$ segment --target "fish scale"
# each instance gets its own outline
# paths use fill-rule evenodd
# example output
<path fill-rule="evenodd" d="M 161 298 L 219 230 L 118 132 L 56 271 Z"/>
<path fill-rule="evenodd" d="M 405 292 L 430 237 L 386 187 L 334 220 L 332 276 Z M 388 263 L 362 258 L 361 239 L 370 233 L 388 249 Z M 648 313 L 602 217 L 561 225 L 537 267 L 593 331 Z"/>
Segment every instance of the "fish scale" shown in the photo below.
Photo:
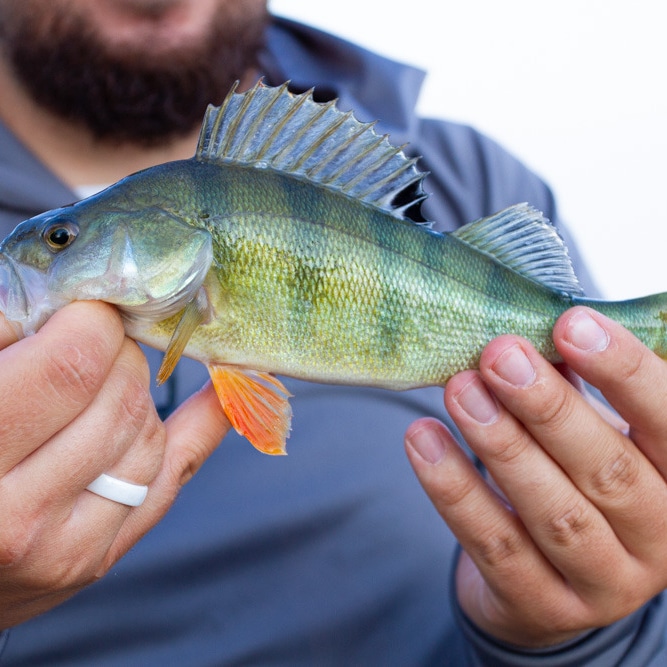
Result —
<path fill-rule="evenodd" d="M 225 305 L 211 302 L 218 315 L 212 324 L 192 333 L 189 351 L 199 358 L 210 358 L 223 347 L 230 362 L 318 381 L 332 381 L 400 388 L 442 383 L 451 373 L 467 366 L 493 334 L 518 328 L 525 332 L 529 316 L 538 300 L 555 302 L 547 311 L 552 322 L 563 309 L 562 298 L 539 286 L 523 286 L 522 297 L 529 305 L 528 315 L 520 318 L 521 301 L 511 303 L 513 272 L 495 264 L 449 236 L 413 233 L 413 224 L 397 230 L 381 212 L 369 210 L 367 216 L 354 215 L 353 202 L 323 191 L 307 198 L 300 192 L 284 198 L 282 191 L 288 189 L 277 176 L 270 178 L 259 170 L 230 166 L 224 175 L 243 192 L 262 187 L 267 202 L 265 211 L 249 213 L 244 196 L 237 195 L 246 208 L 242 214 L 219 216 L 210 230 L 214 239 L 214 255 L 220 268 L 216 278 L 223 287 Z M 447 364 L 443 364 L 442 349 L 465 334 L 480 341 L 472 351 L 457 345 Z M 494 296 L 500 307 L 490 318 L 484 316 Z M 188 168 L 206 170 L 211 165 L 190 163 Z M 221 211 L 224 203 L 208 202 L 210 208 Z M 467 266 L 461 280 L 457 277 L 456 267 Z M 538 315 L 545 331 L 544 315 Z M 213 327 L 223 333 L 216 337 Z"/>
<path fill-rule="evenodd" d="M 586 304 L 621 322 L 664 359 L 667 349 L 667 294 L 619 303 L 585 299 L 560 236 L 540 212 L 523 203 L 441 235 L 405 217 L 405 211 L 423 200 L 422 175 L 411 160 L 368 125 L 328 104 L 315 104 L 310 93 L 292 96 L 286 85 L 274 89 L 260 83 L 242 94 L 232 91 L 220 108 L 208 108 L 194 158 L 157 166 L 132 175 L 91 198 L 26 220 L 0 244 L 0 309 L 22 335 L 33 333 L 60 307 L 76 299 L 102 299 L 119 307 L 128 335 L 166 352 L 157 380 L 164 382 L 183 353 L 206 364 L 225 412 L 235 428 L 264 453 L 283 454 L 291 422 L 290 396 L 275 374 L 322 382 L 376 386 L 398 390 L 445 383 L 457 371 L 477 366 L 483 348 L 497 335 L 511 332 L 528 338 L 549 361 L 559 360 L 550 334 L 557 317 L 571 305 Z"/>

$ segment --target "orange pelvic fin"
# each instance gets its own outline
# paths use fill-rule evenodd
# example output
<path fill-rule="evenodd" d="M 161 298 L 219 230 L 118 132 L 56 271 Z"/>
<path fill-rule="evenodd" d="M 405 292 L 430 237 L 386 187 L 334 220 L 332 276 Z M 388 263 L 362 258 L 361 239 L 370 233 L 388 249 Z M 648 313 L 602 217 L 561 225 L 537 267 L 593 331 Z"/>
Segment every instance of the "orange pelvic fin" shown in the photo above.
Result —
<path fill-rule="evenodd" d="M 292 410 L 288 400 L 291 395 L 280 381 L 268 373 L 261 372 L 220 364 L 210 364 L 208 368 L 215 389 L 227 417 L 237 432 L 247 438 L 253 446 L 263 453 L 274 455 L 286 454 L 286 440 L 290 430 Z"/>

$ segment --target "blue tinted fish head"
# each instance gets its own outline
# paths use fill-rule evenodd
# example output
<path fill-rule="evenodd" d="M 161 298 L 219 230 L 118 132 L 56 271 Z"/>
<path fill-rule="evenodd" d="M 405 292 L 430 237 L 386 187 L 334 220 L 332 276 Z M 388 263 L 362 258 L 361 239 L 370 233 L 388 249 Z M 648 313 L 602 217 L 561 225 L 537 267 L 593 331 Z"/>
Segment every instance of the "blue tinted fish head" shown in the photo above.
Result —
<path fill-rule="evenodd" d="M 0 309 L 20 337 L 34 333 L 56 310 L 64 305 L 62 298 L 55 294 L 50 294 L 47 288 L 46 275 L 44 269 L 47 265 L 44 258 L 32 253 L 26 254 L 26 250 L 36 246 L 31 240 L 33 236 L 30 225 L 23 223 L 0 245 Z"/>
<path fill-rule="evenodd" d="M 212 261 L 211 238 L 207 231 L 192 227 L 173 215 L 157 207 L 136 207 L 124 197 L 95 196 L 71 206 L 46 212 L 22 223 L 0 244 L 0 306 L 9 320 L 19 323 L 26 334 L 34 332 L 57 309 L 74 300 L 100 300 L 115 304 L 129 318 L 159 321 L 179 311 L 198 291 Z"/>

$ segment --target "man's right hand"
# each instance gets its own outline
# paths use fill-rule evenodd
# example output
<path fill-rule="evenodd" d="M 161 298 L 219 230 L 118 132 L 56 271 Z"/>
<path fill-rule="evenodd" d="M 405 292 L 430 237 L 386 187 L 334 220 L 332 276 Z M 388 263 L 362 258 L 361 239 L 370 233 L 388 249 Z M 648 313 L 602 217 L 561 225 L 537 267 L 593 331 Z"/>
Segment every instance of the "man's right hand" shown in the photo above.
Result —
<path fill-rule="evenodd" d="M 0 314 L 0 508 L 0 628 L 7 628 L 48 610 L 106 573 L 113 564 L 165 515 L 182 485 L 189 480 L 230 428 L 210 384 L 194 396 L 163 424 L 158 417 L 149 390 L 150 379 L 147 363 L 138 345 L 126 337 L 117 310 L 100 302 L 77 302 L 56 313 L 36 334 L 17 342 L 14 332 Z M 140 507 L 130 507 L 90 493 L 85 488 L 102 473 L 149 487 L 147 498 Z"/>

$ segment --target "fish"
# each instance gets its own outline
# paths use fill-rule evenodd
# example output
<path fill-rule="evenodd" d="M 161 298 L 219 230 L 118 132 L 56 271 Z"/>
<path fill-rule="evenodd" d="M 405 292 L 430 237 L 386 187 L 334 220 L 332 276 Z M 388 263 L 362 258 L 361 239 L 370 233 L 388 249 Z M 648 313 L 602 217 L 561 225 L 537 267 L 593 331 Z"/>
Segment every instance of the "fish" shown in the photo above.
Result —
<path fill-rule="evenodd" d="M 551 222 L 529 203 L 519 203 L 446 234 L 434 231 L 431 224 L 413 221 L 408 214 L 425 200 L 424 177 L 416 162 L 370 124 L 338 109 L 336 102 L 316 103 L 312 90 L 296 95 L 285 85 L 273 87 L 260 82 L 242 93 L 234 86 L 221 105 L 207 108 L 194 157 L 144 169 L 79 202 L 43 213 L 19 224 L 0 244 L 0 309 L 21 337 L 35 333 L 56 310 L 75 300 L 103 300 L 118 307 L 128 336 L 165 352 L 156 381 L 164 383 L 183 354 L 205 363 L 223 408 L 233 427 L 264 454 L 284 454 L 291 425 L 290 395 L 279 375 L 324 383 L 381 387 L 397 391 L 426 386 L 443 386 L 454 373 L 477 366 L 484 346 L 499 334 L 514 333 L 529 339 L 548 361 L 560 361 L 550 335 L 556 319 L 569 307 L 583 303 L 620 322 L 663 359 L 667 357 L 667 293 L 619 302 L 587 299 L 575 274 L 566 245 Z"/>

